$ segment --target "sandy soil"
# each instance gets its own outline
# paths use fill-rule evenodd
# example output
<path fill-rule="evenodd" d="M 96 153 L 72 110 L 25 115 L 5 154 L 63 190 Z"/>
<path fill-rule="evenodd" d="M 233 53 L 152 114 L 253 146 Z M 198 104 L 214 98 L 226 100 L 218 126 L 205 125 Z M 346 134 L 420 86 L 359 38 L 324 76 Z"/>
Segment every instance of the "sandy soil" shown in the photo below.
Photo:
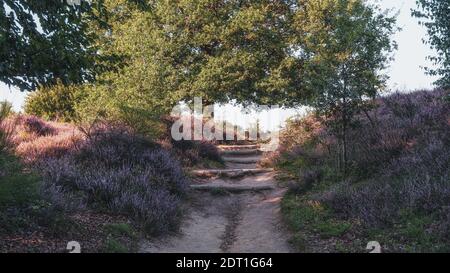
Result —
<path fill-rule="evenodd" d="M 280 209 L 280 202 L 285 190 L 277 187 L 272 173 L 264 173 L 252 176 L 247 176 L 237 180 L 217 179 L 211 179 L 210 183 L 246 185 L 273 184 L 273 190 L 258 192 L 229 193 L 225 192 L 194 192 L 192 199 L 192 205 L 189 211 L 189 215 L 183 223 L 179 234 L 142 242 L 139 252 L 154 253 L 217 253 L 221 252 L 242 253 L 248 252 L 259 253 L 286 253 L 292 251 L 287 241 L 289 234 L 281 222 Z M 227 164 L 227 168 L 254 168 L 256 164 Z M 254 154 L 247 156 L 254 158 Z M 244 154 L 242 158 L 248 157 Z M 239 147 L 232 147 L 238 150 Z"/>

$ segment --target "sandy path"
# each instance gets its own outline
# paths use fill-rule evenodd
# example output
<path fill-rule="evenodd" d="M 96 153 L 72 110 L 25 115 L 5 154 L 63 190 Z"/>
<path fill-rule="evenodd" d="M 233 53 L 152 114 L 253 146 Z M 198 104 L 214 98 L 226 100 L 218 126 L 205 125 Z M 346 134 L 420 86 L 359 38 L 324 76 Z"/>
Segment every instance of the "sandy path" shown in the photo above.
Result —
<path fill-rule="evenodd" d="M 228 252 L 237 253 L 286 253 L 290 252 L 290 248 L 287 242 L 287 231 L 285 230 L 280 218 L 279 203 L 283 194 L 283 190 L 277 190 L 266 195 L 262 194 L 255 195 L 249 194 L 245 194 L 246 205 L 243 209 L 240 217 L 240 221 L 236 228 L 235 234 L 236 238 L 231 246 L 229 247 Z"/>
<path fill-rule="evenodd" d="M 227 193 L 219 191 L 215 193 L 205 192 L 194 192 L 192 199 L 193 204 L 189 211 L 189 215 L 183 223 L 179 234 L 142 242 L 139 252 L 154 253 L 214 253 L 225 252 L 240 253 L 244 252 L 263 253 L 286 253 L 292 251 L 287 241 L 289 235 L 282 225 L 280 213 L 280 203 L 284 190 L 277 187 L 272 172 L 268 172 L 233 180 L 212 178 L 202 183 L 210 183 L 214 185 L 245 185 L 272 184 L 274 189 L 260 192 Z M 244 164 L 228 163 L 226 168 L 255 168 L 255 164 Z M 243 155 L 239 158 L 254 157 L 254 155 Z"/>

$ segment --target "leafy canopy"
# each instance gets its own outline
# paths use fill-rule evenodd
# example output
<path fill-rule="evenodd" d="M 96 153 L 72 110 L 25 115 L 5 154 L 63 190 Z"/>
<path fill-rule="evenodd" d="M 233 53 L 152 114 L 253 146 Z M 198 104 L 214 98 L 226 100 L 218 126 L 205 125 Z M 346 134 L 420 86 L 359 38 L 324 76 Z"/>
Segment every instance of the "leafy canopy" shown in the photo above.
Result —
<path fill-rule="evenodd" d="M 171 107 L 181 100 L 189 100 L 196 96 L 201 96 L 207 100 L 217 102 L 227 102 L 231 99 L 236 99 L 240 102 L 270 103 L 279 87 L 295 89 L 295 80 L 290 73 L 295 63 L 288 46 L 289 24 L 292 13 L 290 1 L 248 0 L 215 1 L 209 0 L 181 1 L 146 1 L 146 7 L 121 0 L 105 1 L 108 8 L 111 28 L 104 40 L 104 46 L 102 50 L 115 52 L 126 60 L 123 69 L 118 73 L 109 73 L 103 78 L 109 87 L 113 87 L 121 98 L 127 97 L 131 100 L 146 97 L 154 97 L 155 107 Z"/>
<path fill-rule="evenodd" d="M 339 165 L 345 174 L 347 167 L 347 132 L 353 121 L 356 114 L 369 108 L 372 101 L 385 86 L 386 77 L 383 72 L 396 45 L 390 38 L 395 30 L 395 18 L 389 16 L 378 11 L 376 7 L 367 4 L 362 0 L 331 0 L 313 1 L 301 0 L 297 11 L 295 15 L 293 24 L 296 35 L 294 41 L 299 49 L 299 56 L 305 61 L 301 74 L 303 81 L 303 94 L 307 94 L 306 103 L 314 107 L 332 129 L 340 141 L 342 151 Z"/>
<path fill-rule="evenodd" d="M 301 0 L 293 24 L 296 34 L 294 42 L 299 49 L 299 57 L 304 60 L 301 74 L 303 81 L 302 88 L 311 96 L 307 98 L 307 103 L 315 107 L 320 112 L 328 115 L 345 114 L 351 114 L 353 106 L 357 107 L 368 99 L 373 98 L 385 87 L 386 76 L 383 72 L 391 57 L 392 51 L 396 48 L 396 44 L 390 39 L 395 30 L 395 19 L 379 12 L 376 7 L 365 4 L 363 0 L 333 0 L 313 1 Z"/>
<path fill-rule="evenodd" d="M 418 9 L 413 11 L 413 15 L 421 19 L 421 24 L 427 28 L 429 39 L 425 42 L 438 52 L 436 56 L 429 56 L 429 59 L 433 61 L 439 68 L 433 69 L 427 68 L 427 72 L 432 75 L 437 75 L 441 78 L 436 82 L 439 86 L 447 88 L 450 87 L 450 0 L 416 0 Z"/>
<path fill-rule="evenodd" d="M 118 63 L 116 71 L 104 73 L 92 88 L 91 94 L 79 111 L 91 117 L 100 115 L 125 121 L 133 126 L 152 127 L 145 121 L 158 119 L 161 115 L 169 113 L 172 107 L 180 101 L 190 102 L 195 96 L 200 96 L 208 102 L 227 102 L 233 98 L 242 103 L 273 104 L 275 96 L 281 98 L 281 93 L 295 90 L 298 86 L 298 75 L 292 71 L 299 66 L 289 46 L 290 24 L 292 16 L 292 1 L 244 0 L 144 1 L 105 0 L 109 28 L 105 29 L 94 26 L 100 37 L 98 41 L 102 52 L 119 56 L 122 61 Z M 102 105 L 95 110 L 97 101 L 103 101 Z"/>
<path fill-rule="evenodd" d="M 94 37 L 87 30 L 87 20 L 95 20 L 92 11 L 101 6 L 101 0 L 92 5 L 87 1 L 81 1 L 81 5 L 69 5 L 66 1 L 56 0 L 4 0 L 0 6 L 0 58 L 2 62 L 0 66 L 0 81 L 18 87 L 22 90 L 33 90 L 40 85 L 54 84 L 57 78 L 61 79 L 63 83 L 81 83 L 94 78 L 94 61 L 96 54 L 96 49 L 90 45 Z"/>

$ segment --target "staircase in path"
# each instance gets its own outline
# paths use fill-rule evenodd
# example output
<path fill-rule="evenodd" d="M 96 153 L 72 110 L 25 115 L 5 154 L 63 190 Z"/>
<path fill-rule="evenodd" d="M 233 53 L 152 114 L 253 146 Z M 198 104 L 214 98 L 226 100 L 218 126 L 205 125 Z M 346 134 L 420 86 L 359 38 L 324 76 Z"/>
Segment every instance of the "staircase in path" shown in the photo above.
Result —
<path fill-rule="evenodd" d="M 198 178 L 197 183 L 190 186 L 197 190 L 211 190 L 218 191 L 222 190 L 232 192 L 252 191 L 271 190 L 276 189 L 270 175 L 275 170 L 266 168 L 258 168 L 257 164 L 261 157 L 261 153 L 258 149 L 258 145 L 235 145 L 231 146 L 218 146 L 225 164 L 225 169 L 217 169 L 195 170 L 190 173 L 194 176 Z"/>
<path fill-rule="evenodd" d="M 213 169 L 195 170 L 191 172 L 194 181 L 191 186 L 194 191 L 193 203 L 186 220 L 182 224 L 180 234 L 169 236 L 156 240 L 143 242 L 140 251 L 145 252 L 176 252 L 180 253 L 197 252 L 213 253 L 218 252 L 254 252 L 258 253 L 271 252 L 290 252 L 290 248 L 287 242 L 288 233 L 283 227 L 280 216 L 279 203 L 285 191 L 278 186 L 274 178 L 274 170 L 269 168 L 259 168 L 257 164 L 262 155 L 258 145 L 220 145 L 219 148 L 225 164 L 224 169 Z"/>

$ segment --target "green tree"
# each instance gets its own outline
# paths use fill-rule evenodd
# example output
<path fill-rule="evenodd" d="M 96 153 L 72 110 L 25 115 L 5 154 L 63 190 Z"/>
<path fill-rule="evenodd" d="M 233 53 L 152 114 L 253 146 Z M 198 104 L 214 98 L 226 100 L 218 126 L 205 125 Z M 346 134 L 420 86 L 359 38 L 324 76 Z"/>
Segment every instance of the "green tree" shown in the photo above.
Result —
<path fill-rule="evenodd" d="M 306 103 L 315 107 L 319 115 L 324 116 L 331 127 L 341 142 L 341 157 L 339 161 L 339 165 L 344 174 L 347 170 L 348 152 L 348 139 L 347 132 L 356 115 L 370 106 L 370 99 L 374 99 L 378 93 L 384 89 L 387 76 L 382 73 L 391 57 L 391 53 L 396 47 L 395 43 L 391 40 L 391 36 L 395 30 L 395 19 L 379 11 L 377 7 L 366 4 L 364 0 L 329 0 L 313 1 L 301 0 L 295 15 L 294 26 L 296 34 L 294 42 L 300 50 L 298 54 L 304 61 L 301 75 L 303 79 L 302 94 L 308 94 L 298 97 L 307 99 Z"/>
<path fill-rule="evenodd" d="M 283 95 L 294 91 L 299 85 L 299 79 L 295 70 L 299 68 L 298 61 L 289 45 L 290 27 L 294 1 L 252 0 L 206 0 L 150 1 L 132 2 L 124 0 L 105 0 L 109 29 L 105 31 L 99 27 L 99 32 L 104 34 L 99 39 L 102 52 L 114 53 L 122 58 L 118 71 L 105 73 L 100 78 L 91 95 L 91 102 L 102 98 L 103 104 L 109 106 L 98 110 L 108 116 L 119 116 L 135 125 L 143 120 L 142 116 L 157 117 L 161 114 L 167 114 L 176 103 L 183 100 L 189 102 L 196 96 L 201 96 L 209 102 L 228 102 L 231 98 L 243 103 L 272 104 L 277 99 L 282 99 Z M 86 113 L 90 112 L 82 108 L 81 112 Z M 89 101 L 85 107 L 93 106 Z"/>
<path fill-rule="evenodd" d="M 431 48 L 437 51 L 437 56 L 429 56 L 429 59 L 433 61 L 438 68 L 434 69 L 427 68 L 427 72 L 431 75 L 436 75 L 442 77 L 435 83 L 438 85 L 445 88 L 450 88 L 450 9 L 450 0 L 416 0 L 418 9 L 413 11 L 413 15 L 423 20 L 420 23 L 426 27 L 429 37 L 426 43 L 430 45 Z"/>
<path fill-rule="evenodd" d="M 87 30 L 87 22 L 96 20 L 94 10 L 101 10 L 102 0 L 96 1 L 94 5 L 86 1 L 81 1 L 81 5 L 69 5 L 66 1 L 56 0 L 4 0 L 0 6 L 0 58 L 2 62 L 0 66 L 0 81 L 18 87 L 22 90 L 33 90 L 39 85 L 53 84 L 58 77 L 64 83 L 79 83 L 94 79 L 95 74 L 94 63 L 97 52 L 92 45 L 93 37 Z"/>

